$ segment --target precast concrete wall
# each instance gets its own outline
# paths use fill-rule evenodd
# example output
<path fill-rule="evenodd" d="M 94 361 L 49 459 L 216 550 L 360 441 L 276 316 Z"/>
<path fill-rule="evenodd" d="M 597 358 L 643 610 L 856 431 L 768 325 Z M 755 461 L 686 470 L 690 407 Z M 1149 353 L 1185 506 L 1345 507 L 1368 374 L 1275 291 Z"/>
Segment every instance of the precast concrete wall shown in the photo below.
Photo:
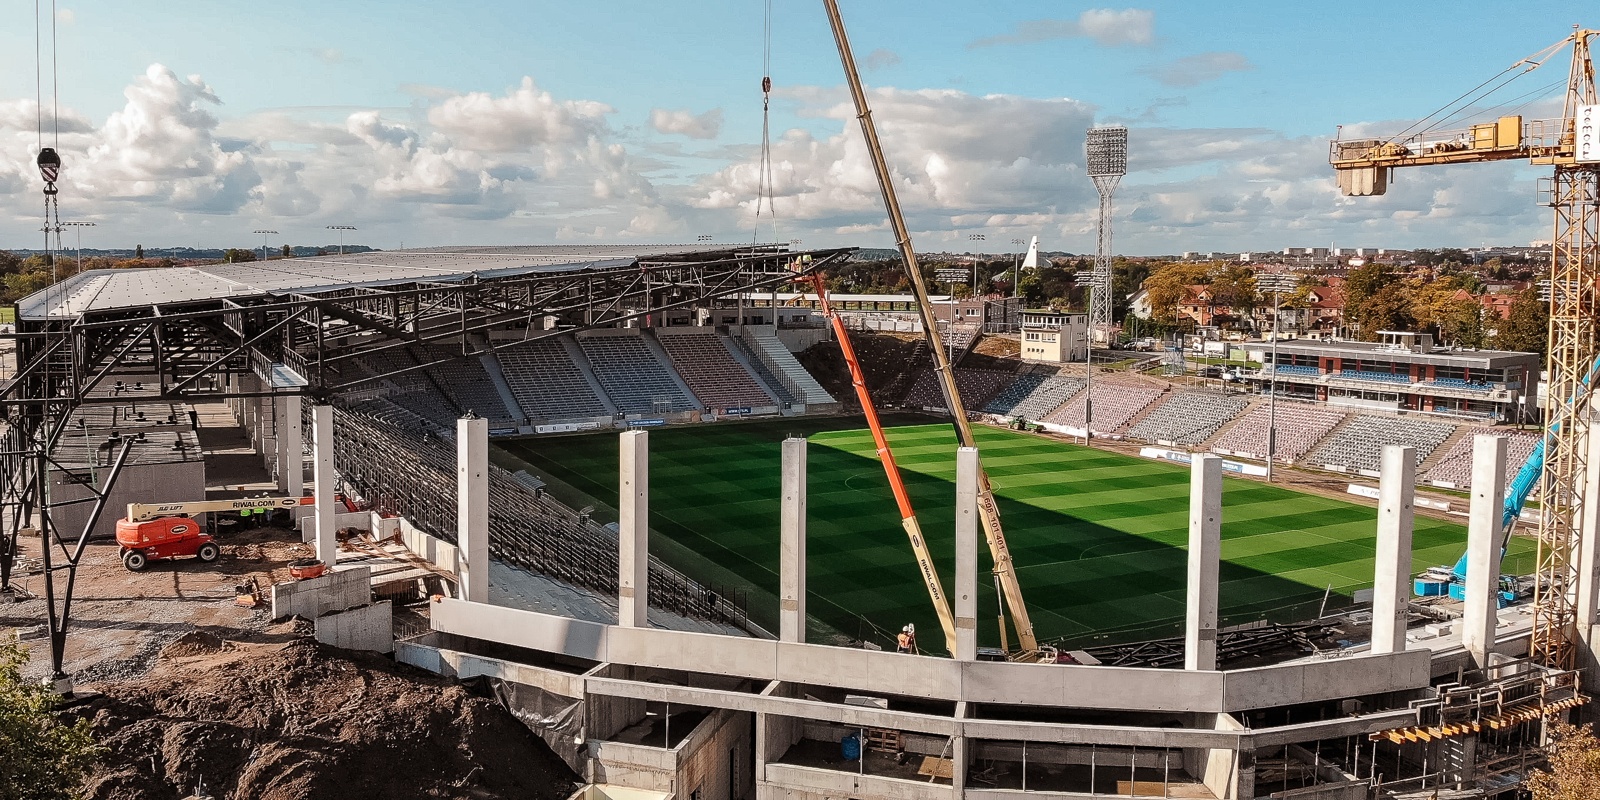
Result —
<path fill-rule="evenodd" d="M 326 614 L 368 604 L 371 600 L 371 569 L 365 565 L 325 573 L 317 578 L 275 584 L 271 587 L 272 619 L 281 619 L 291 616 L 298 616 L 308 620 L 316 620 Z"/>
<path fill-rule="evenodd" d="M 204 461 L 197 460 L 188 462 L 127 465 L 122 469 L 91 535 L 96 538 L 114 538 L 117 520 L 125 516 L 128 503 L 176 502 L 204 500 L 206 484 Z M 81 533 L 93 508 L 92 501 L 51 508 L 50 516 L 57 529 L 64 537 L 75 538 Z M 68 480 L 65 472 L 51 471 L 49 475 L 51 502 L 58 503 L 93 497 L 93 492 L 88 487 Z M 109 467 L 97 469 L 96 479 L 102 484 L 110 471 Z"/>
<path fill-rule="evenodd" d="M 394 650 L 392 611 L 391 603 L 387 600 L 376 603 L 326 614 L 315 619 L 315 638 L 321 643 L 346 649 L 388 653 Z"/>

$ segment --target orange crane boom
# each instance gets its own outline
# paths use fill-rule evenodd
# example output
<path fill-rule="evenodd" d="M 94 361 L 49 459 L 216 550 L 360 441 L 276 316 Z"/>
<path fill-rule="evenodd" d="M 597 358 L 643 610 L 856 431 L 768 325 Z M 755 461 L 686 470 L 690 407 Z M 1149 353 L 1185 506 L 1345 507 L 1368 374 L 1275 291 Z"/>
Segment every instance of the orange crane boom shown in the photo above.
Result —
<path fill-rule="evenodd" d="M 954 377 L 953 370 L 938 339 L 937 324 L 928 292 L 895 191 L 892 177 L 884 155 L 836 0 L 824 0 L 824 4 L 886 209 L 915 296 L 924 331 L 930 342 L 936 373 L 954 424 L 960 446 L 976 448 L 976 440 Z M 986 472 L 980 468 L 978 494 L 979 515 L 991 557 L 993 573 L 1017 634 L 1021 660 L 1036 660 L 1041 654 L 1001 524 L 998 504 Z"/>
<path fill-rule="evenodd" d="M 848 367 L 853 385 L 875 443 L 878 456 L 883 466 L 899 510 L 902 525 L 911 543 L 919 570 L 939 619 L 950 654 L 955 654 L 955 624 L 949 602 L 929 552 L 907 490 L 876 410 L 862 370 L 842 318 L 833 310 L 827 299 L 825 279 L 819 271 L 806 276 L 814 285 L 822 312 L 829 319 Z"/>

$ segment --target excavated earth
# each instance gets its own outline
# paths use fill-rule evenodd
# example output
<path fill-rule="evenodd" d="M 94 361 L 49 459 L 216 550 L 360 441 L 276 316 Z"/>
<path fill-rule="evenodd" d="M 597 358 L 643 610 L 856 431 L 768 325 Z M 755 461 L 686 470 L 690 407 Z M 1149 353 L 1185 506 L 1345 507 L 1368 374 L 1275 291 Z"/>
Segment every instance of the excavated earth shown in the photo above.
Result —
<path fill-rule="evenodd" d="M 523 798 L 561 800 L 576 790 L 580 780 L 505 709 L 457 684 L 378 656 L 328 648 L 305 637 L 302 623 L 273 626 L 250 643 L 226 641 L 217 630 L 196 629 L 169 644 L 146 677 L 102 685 L 67 713 L 89 720 L 107 752 L 85 788 L 85 798 L 175 800 L 201 794 L 234 800 L 298 800 L 306 798 Z"/>

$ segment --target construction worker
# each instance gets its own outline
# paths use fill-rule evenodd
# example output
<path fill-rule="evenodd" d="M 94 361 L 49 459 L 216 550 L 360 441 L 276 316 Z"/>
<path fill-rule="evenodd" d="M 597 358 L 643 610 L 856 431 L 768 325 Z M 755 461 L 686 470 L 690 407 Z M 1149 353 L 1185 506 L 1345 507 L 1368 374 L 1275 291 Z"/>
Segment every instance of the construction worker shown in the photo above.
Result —
<path fill-rule="evenodd" d="M 897 636 L 897 653 L 912 654 L 916 652 L 916 646 L 915 629 L 913 624 L 907 624 Z"/>

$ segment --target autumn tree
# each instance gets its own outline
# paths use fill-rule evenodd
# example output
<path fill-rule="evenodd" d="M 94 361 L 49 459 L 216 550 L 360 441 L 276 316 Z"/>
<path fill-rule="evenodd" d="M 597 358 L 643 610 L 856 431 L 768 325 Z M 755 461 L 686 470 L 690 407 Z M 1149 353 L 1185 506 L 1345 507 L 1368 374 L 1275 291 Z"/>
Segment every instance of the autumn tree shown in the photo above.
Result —
<path fill-rule="evenodd" d="M 1547 302 L 1541 299 L 1537 287 L 1530 287 L 1520 292 L 1511 306 L 1508 318 L 1500 322 L 1494 341 L 1496 347 L 1508 350 L 1544 354 L 1547 348 L 1549 311 Z"/>
<path fill-rule="evenodd" d="M 25 652 L 12 636 L 0 641 L 0 798 L 20 800 L 67 800 L 76 796 L 85 777 L 99 756 L 99 749 L 92 740 L 87 719 L 67 724 L 56 716 L 59 700 L 50 687 L 22 679 L 21 668 L 25 661 Z"/>
<path fill-rule="evenodd" d="M 1390 283 L 1368 297 L 1359 309 L 1356 320 L 1360 328 L 1359 338 L 1364 341 L 1376 341 L 1380 331 L 1405 331 L 1415 328 L 1415 319 L 1412 313 L 1412 303 L 1404 286 L 1398 283 Z M 1349 318 L 1349 306 L 1347 302 L 1346 317 Z"/>
<path fill-rule="evenodd" d="M 1163 325 L 1175 325 L 1177 321 L 1177 308 L 1183 298 L 1188 286 L 1207 282 L 1212 265 L 1192 262 L 1172 262 L 1155 269 L 1143 283 L 1143 288 L 1147 291 L 1152 318 Z"/>
<path fill-rule="evenodd" d="M 1600 745 L 1590 725 L 1575 726 L 1558 721 L 1553 728 L 1553 746 L 1548 770 L 1534 770 L 1529 774 L 1526 787 L 1534 800 L 1591 800 L 1600 796 Z"/>

